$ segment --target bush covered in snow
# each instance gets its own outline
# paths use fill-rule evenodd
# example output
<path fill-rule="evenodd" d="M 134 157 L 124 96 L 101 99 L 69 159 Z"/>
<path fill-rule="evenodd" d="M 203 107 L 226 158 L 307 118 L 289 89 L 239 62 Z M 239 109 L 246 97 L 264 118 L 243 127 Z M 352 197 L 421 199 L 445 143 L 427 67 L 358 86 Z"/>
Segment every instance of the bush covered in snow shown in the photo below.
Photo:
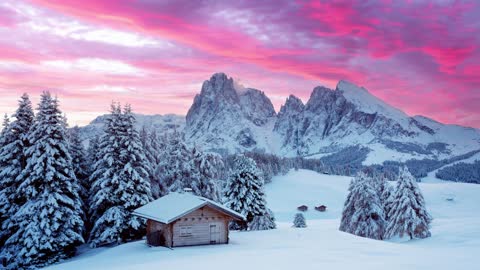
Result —
<path fill-rule="evenodd" d="M 306 220 L 303 214 L 301 213 L 297 213 L 294 218 L 293 225 L 293 227 L 298 228 L 303 228 L 307 227 Z"/>

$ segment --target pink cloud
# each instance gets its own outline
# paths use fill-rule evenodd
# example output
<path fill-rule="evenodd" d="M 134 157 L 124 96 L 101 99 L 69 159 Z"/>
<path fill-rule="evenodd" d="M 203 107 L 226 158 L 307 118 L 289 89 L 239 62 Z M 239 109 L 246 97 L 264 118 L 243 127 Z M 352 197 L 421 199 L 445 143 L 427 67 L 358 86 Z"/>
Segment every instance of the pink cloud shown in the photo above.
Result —
<path fill-rule="evenodd" d="M 296 94 L 305 100 L 314 86 L 322 84 L 333 88 L 338 80 L 347 79 L 366 87 L 376 95 L 412 114 L 423 114 L 445 122 L 469 125 L 480 127 L 479 111 L 472 104 L 478 97 L 480 82 L 478 74 L 480 58 L 477 17 L 480 10 L 480 5 L 467 1 L 441 2 L 414 1 L 409 3 L 397 1 L 249 1 L 211 1 L 207 4 L 199 1 L 114 1 L 34 0 L 27 2 L 7 0 L 6 15 L 0 19 L 0 35 L 13 37 L 0 41 L 0 93 L 10 101 L 22 91 L 46 88 L 55 89 L 64 96 L 75 100 L 67 104 L 79 109 L 77 105 L 95 96 L 95 101 L 88 104 L 91 110 L 102 110 L 107 107 L 113 95 L 121 99 L 132 99 L 142 113 L 161 113 L 172 112 L 184 114 L 191 103 L 190 97 L 199 91 L 200 85 L 211 73 L 221 71 L 247 82 L 249 86 L 265 90 L 277 107 L 290 92 Z M 138 72 L 137 76 L 126 74 L 108 74 L 89 69 L 83 63 L 112 63 Z M 69 66 L 66 71 L 43 65 L 46 60 Z M 111 32 L 117 43 L 98 37 Z M 34 9 L 37 14 L 25 12 L 15 13 L 25 7 Z"/>

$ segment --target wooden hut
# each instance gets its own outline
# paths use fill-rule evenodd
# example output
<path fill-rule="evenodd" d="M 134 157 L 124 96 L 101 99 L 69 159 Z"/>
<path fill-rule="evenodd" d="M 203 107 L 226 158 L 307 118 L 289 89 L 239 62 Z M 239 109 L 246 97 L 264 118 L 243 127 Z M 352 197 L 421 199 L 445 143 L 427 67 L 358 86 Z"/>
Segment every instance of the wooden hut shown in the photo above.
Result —
<path fill-rule="evenodd" d="M 245 220 L 244 216 L 214 201 L 188 193 L 179 193 L 173 192 L 137 209 L 132 214 L 147 219 L 147 244 L 154 246 L 164 246 L 171 247 L 216 244 L 227 244 L 229 241 L 229 231 L 228 226 L 229 222 L 233 220 L 238 221 Z"/>
<path fill-rule="evenodd" d="M 327 207 L 325 205 L 321 205 L 316 207 L 315 206 L 315 210 L 322 212 L 325 212 Z"/>

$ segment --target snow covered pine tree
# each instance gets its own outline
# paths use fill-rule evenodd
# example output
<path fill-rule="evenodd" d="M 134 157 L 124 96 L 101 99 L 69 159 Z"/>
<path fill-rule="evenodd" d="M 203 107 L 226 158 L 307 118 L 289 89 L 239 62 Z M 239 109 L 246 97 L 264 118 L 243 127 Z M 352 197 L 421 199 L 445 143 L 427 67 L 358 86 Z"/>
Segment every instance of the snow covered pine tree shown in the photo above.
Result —
<path fill-rule="evenodd" d="M 10 208 L 10 202 L 7 195 L 12 191 L 7 189 L 7 185 L 3 180 L 4 178 L 4 170 L 8 168 L 8 159 L 4 159 L 2 154 L 0 157 L 0 254 L 5 241 L 9 234 L 4 230 L 2 230 L 2 224 L 8 217 L 7 213 L 9 212 Z M 14 140 L 13 135 L 10 129 L 10 122 L 7 114 L 5 114 L 3 123 L 2 124 L 2 130 L 0 133 L 0 153 L 2 153 L 3 148 Z"/>
<path fill-rule="evenodd" d="M 340 230 L 345 232 L 364 237 L 375 239 L 382 239 L 384 233 L 385 223 L 383 209 L 378 193 L 371 185 L 372 181 L 367 175 L 362 172 L 359 172 L 351 183 L 349 188 L 350 192 L 345 203 L 341 221 Z"/>
<path fill-rule="evenodd" d="M 19 208 L 24 202 L 24 198 L 16 192 L 22 180 L 17 178 L 26 166 L 26 159 L 25 150 L 29 145 L 28 136 L 29 130 L 34 121 L 34 115 L 31 103 L 27 94 L 23 94 L 19 102 L 19 106 L 14 115 L 15 119 L 3 133 L 2 138 L 2 144 L 0 150 L 0 241 L 0 253 L 5 242 L 16 230 L 16 226 L 11 221 L 11 217 L 17 212 Z"/>
<path fill-rule="evenodd" d="M 83 243 L 82 231 L 83 227 L 81 201 L 79 194 L 79 185 L 73 172 L 62 115 L 58 107 L 58 100 L 51 97 L 48 92 L 44 92 L 41 96 L 38 112 L 35 122 L 31 128 L 28 138 L 31 144 L 26 150 L 24 155 L 28 157 L 26 166 L 17 179 L 23 180 L 19 187 L 17 192 L 25 197 L 25 202 L 13 217 L 17 230 L 6 242 L 5 251 L 10 255 L 8 266 L 11 270 L 44 266 L 74 255 L 76 246 Z"/>
<path fill-rule="evenodd" d="M 377 191 L 380 197 L 380 201 L 383 207 L 384 217 L 386 223 L 385 227 L 388 225 L 389 217 L 388 215 L 391 209 L 393 202 L 393 196 L 394 190 L 393 186 L 389 184 L 389 183 L 384 175 L 380 175 L 379 178 L 380 183 L 379 187 L 380 187 Z M 386 233 L 386 230 L 383 232 Z"/>
<path fill-rule="evenodd" d="M 425 201 L 416 181 L 406 167 L 400 168 L 400 169 L 397 181 L 397 187 L 393 196 L 393 202 L 389 214 L 389 222 L 386 231 L 386 238 L 401 237 L 407 236 L 411 239 L 418 238 L 426 238 L 431 236 L 429 229 L 432 218 L 430 214 L 426 211 Z"/>
<path fill-rule="evenodd" d="M 269 209 L 267 207 L 267 211 L 263 214 L 265 215 L 260 215 L 254 216 L 253 220 L 248 224 L 249 228 L 249 230 L 263 230 L 276 229 L 275 217 L 274 216 L 273 212 Z"/>
<path fill-rule="evenodd" d="M 258 230 L 273 229 L 274 223 L 273 213 L 267 211 L 265 195 L 263 188 L 264 183 L 254 161 L 250 158 L 240 155 L 235 157 L 235 164 L 233 172 L 230 177 L 225 188 L 224 196 L 226 200 L 226 206 L 246 216 L 247 223 L 237 222 L 231 224 L 232 229 L 246 230 L 248 228 Z"/>
<path fill-rule="evenodd" d="M 223 167 L 223 163 L 221 158 L 218 154 L 214 153 L 202 153 L 198 147 L 194 146 L 192 150 L 192 161 L 191 187 L 194 194 L 216 201 L 219 201 L 219 197 L 218 180 L 220 175 L 220 171 Z"/>
<path fill-rule="evenodd" d="M 183 134 L 176 132 L 167 135 L 166 146 L 166 150 L 163 156 L 160 160 L 160 163 L 155 172 L 154 183 L 157 187 L 155 188 L 159 190 L 159 195 L 160 197 L 165 195 L 172 191 L 175 192 L 182 192 L 184 188 L 191 188 L 191 182 L 190 184 L 192 169 L 191 158 L 191 154 L 183 140 Z"/>
<path fill-rule="evenodd" d="M 156 173 L 165 155 L 166 149 L 166 145 L 162 140 L 166 136 L 160 137 L 158 136 L 155 129 L 149 129 L 146 127 L 144 125 L 140 131 L 140 138 L 143 149 L 148 163 L 150 184 L 151 184 L 151 190 L 153 198 L 156 199 L 160 197 L 161 193 L 158 179 Z"/>
<path fill-rule="evenodd" d="M 293 227 L 298 228 L 303 228 L 307 227 L 305 218 L 303 214 L 301 213 L 297 213 L 294 218 L 293 225 Z"/>
<path fill-rule="evenodd" d="M 105 127 L 105 133 L 101 140 L 100 146 L 101 158 L 95 165 L 95 170 L 92 176 L 93 183 L 92 187 L 91 208 L 93 227 L 90 237 L 91 246 L 95 247 L 100 244 L 117 243 L 139 238 L 143 235 L 144 223 L 140 218 L 131 215 L 131 211 L 147 203 L 152 200 L 146 158 L 143 153 L 139 135 L 134 126 L 135 120 L 129 105 L 125 106 L 123 114 L 119 105 L 113 105 Z"/>
<path fill-rule="evenodd" d="M 90 188 L 89 179 L 88 180 L 89 171 L 88 162 L 86 158 L 86 154 L 80 138 L 79 130 L 78 126 L 76 126 L 69 130 L 68 142 L 69 140 L 69 151 L 72 158 L 72 164 L 75 176 L 76 176 L 77 180 L 80 185 L 80 189 L 79 193 L 82 200 L 83 210 L 84 214 L 88 212 L 88 200 Z M 86 214 L 83 218 L 85 224 L 88 223 Z"/>
<path fill-rule="evenodd" d="M 349 232 L 350 230 L 351 217 L 354 215 L 355 211 L 354 203 L 357 198 L 354 196 L 358 196 L 358 193 L 354 193 L 353 191 L 356 187 L 357 183 L 356 183 L 359 178 L 359 174 L 356 177 L 352 179 L 350 183 L 348 188 L 348 192 L 349 192 L 345 201 L 344 206 L 342 213 L 341 221 L 339 229 L 340 231 Z"/>

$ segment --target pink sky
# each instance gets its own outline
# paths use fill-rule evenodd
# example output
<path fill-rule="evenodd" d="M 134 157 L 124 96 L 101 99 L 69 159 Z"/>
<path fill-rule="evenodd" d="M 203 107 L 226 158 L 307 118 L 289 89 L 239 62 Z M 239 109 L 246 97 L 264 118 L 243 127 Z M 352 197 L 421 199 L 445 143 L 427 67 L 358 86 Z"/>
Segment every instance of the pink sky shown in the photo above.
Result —
<path fill-rule="evenodd" d="M 421 114 L 442 122 L 480 127 L 480 4 L 476 1 L 387 1 L 288 1 L 277 0 L 263 1 L 235 1 L 73 0 L 1 0 L 0 8 L 0 113 L 12 113 L 16 108 L 16 101 L 23 92 L 27 92 L 36 103 L 40 92 L 47 89 L 58 96 L 71 124 L 83 125 L 107 111 L 112 100 L 131 103 L 135 112 L 149 114 L 186 113 L 203 82 L 216 72 L 224 72 L 244 85 L 265 91 L 277 109 L 291 93 L 306 102 L 314 86 L 322 85 L 334 88 L 338 80 L 345 79 L 367 88 L 372 93 L 411 115 Z"/>

